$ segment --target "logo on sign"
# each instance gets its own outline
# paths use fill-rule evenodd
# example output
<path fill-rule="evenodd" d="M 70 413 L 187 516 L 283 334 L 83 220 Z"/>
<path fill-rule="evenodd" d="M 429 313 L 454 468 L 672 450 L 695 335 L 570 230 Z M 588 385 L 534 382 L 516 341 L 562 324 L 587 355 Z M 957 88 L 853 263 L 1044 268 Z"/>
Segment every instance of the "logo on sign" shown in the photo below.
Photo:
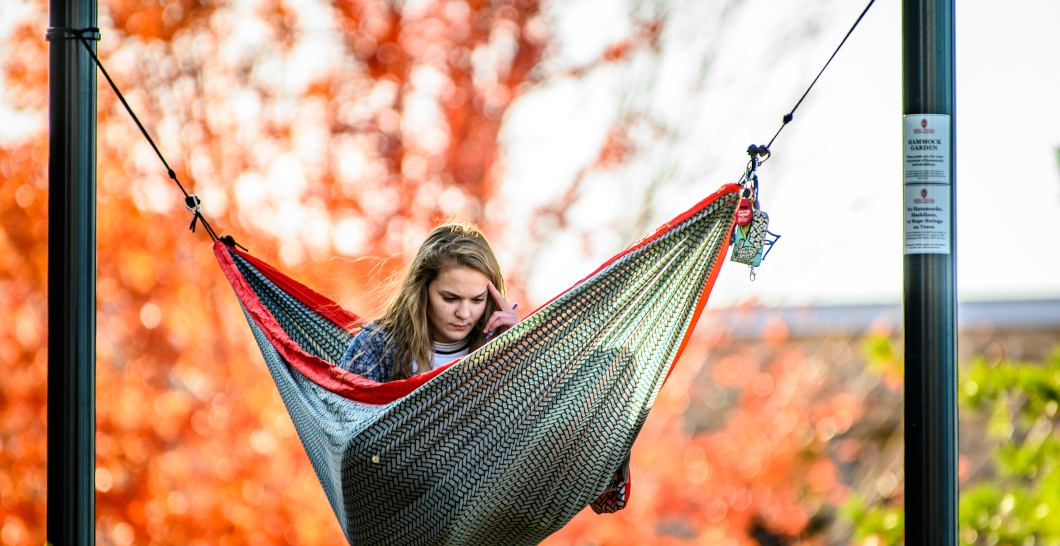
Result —
<path fill-rule="evenodd" d="M 928 193 L 926 188 L 922 188 L 920 192 L 920 198 L 914 198 L 913 200 L 914 204 L 933 204 L 936 202 L 935 198 L 927 198 Z"/>
<path fill-rule="evenodd" d="M 936 133 L 934 128 L 927 128 L 928 123 L 926 119 L 922 118 L 920 124 L 921 128 L 917 129 L 914 129 L 914 133 L 919 134 L 923 133 L 930 134 Z"/>

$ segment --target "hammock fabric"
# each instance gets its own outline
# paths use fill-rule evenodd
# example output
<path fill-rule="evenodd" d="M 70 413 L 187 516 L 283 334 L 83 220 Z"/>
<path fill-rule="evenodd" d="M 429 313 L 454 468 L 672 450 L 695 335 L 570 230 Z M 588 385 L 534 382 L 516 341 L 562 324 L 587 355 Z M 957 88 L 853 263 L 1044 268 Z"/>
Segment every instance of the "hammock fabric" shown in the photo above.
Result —
<path fill-rule="evenodd" d="M 727 185 L 604 264 L 595 272 L 475 352 L 448 366 L 401 381 L 379 384 L 334 367 L 364 320 L 256 259 L 218 241 L 213 250 L 234 289 L 301 440 L 341 526 L 352 545 L 533 545 L 555 532 L 594 500 L 597 511 L 614 511 L 629 499 L 628 458 L 633 444 L 660 389 L 688 339 L 718 273 L 732 232 L 739 185 Z"/>

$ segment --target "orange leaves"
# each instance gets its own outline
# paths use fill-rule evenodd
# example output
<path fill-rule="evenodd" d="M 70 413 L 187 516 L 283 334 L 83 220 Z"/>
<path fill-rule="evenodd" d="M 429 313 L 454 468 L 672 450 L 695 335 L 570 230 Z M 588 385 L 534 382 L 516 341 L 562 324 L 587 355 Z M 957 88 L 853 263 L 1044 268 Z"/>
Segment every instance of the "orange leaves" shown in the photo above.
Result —
<path fill-rule="evenodd" d="M 4 218 L 0 231 L 0 312 L 5 317 L 0 323 L 0 369 L 4 378 L 0 393 L 0 541 L 6 544 L 42 543 L 46 488 L 47 429 L 44 425 L 47 418 L 47 301 L 43 288 L 46 283 L 47 251 L 47 221 L 43 218 L 47 210 L 47 180 L 43 176 L 47 154 L 47 144 L 24 140 L 0 146 L 0 217 Z M 19 83 L 14 83 L 6 91 L 17 91 L 16 104 L 27 105 L 23 100 L 33 95 Z M 28 40 L 43 41 L 42 37 L 16 30 L 14 34 Z M 32 59 L 39 43 L 27 45 L 27 59 Z M 22 77 L 36 79 L 36 75 L 15 71 Z M 14 62 L 9 55 L 6 67 Z"/>
<path fill-rule="evenodd" d="M 20 6 L 10 6 L 14 12 L 20 7 L 29 12 L 25 20 L 11 29 L 9 54 L 5 55 L 1 66 L 5 74 L 2 100 L 16 110 L 29 109 L 44 109 L 47 105 L 47 93 L 42 94 L 36 91 L 41 87 L 47 85 L 49 65 L 48 58 L 48 48 L 44 31 L 48 26 L 46 3 L 40 0 L 27 2 Z"/>
<path fill-rule="evenodd" d="M 141 294 L 148 294 L 156 286 L 155 269 L 157 265 L 157 258 L 151 253 L 144 251 L 123 252 L 119 269 L 123 285 Z"/>
<path fill-rule="evenodd" d="M 807 480 L 812 490 L 819 494 L 826 494 L 832 491 L 837 485 L 837 474 L 835 466 L 831 461 L 822 459 L 811 464 L 807 476 Z"/>
<path fill-rule="evenodd" d="M 139 9 L 130 13 L 126 12 L 115 12 L 115 18 L 116 28 L 123 29 L 130 35 L 138 35 L 147 38 L 160 38 L 163 36 L 162 7 L 157 5 Z"/>
<path fill-rule="evenodd" d="M 616 125 L 609 129 L 596 161 L 595 167 L 603 170 L 607 170 L 616 166 L 624 164 L 629 157 L 634 151 L 634 146 L 633 141 L 629 138 L 626 127 L 622 125 Z"/>
<path fill-rule="evenodd" d="M 162 2 L 141 2 L 129 0 L 111 0 L 100 7 L 110 16 L 115 29 L 129 36 L 138 36 L 146 40 L 156 39 L 170 42 L 176 33 L 191 26 L 208 16 L 216 7 L 210 3 L 197 0 L 181 0 Z"/>
<path fill-rule="evenodd" d="M 720 385 L 728 387 L 742 387 L 755 378 L 757 371 L 757 364 L 751 360 L 740 355 L 730 355 L 719 362 L 714 366 L 711 378 Z"/>
<path fill-rule="evenodd" d="M 657 18 L 653 18 L 641 21 L 637 21 L 629 36 L 607 46 L 599 57 L 588 64 L 570 71 L 569 76 L 582 77 L 595 69 L 607 64 L 626 61 L 636 53 L 646 50 L 658 52 L 660 44 L 660 39 L 664 26 L 664 20 Z"/>

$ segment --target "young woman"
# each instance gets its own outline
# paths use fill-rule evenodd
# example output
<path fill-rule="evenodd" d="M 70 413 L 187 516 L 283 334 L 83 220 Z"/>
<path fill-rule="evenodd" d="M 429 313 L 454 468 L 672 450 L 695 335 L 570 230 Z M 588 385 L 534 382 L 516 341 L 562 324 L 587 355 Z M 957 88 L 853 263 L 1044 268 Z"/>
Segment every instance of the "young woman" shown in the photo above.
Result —
<path fill-rule="evenodd" d="M 435 227 L 418 251 L 398 292 L 381 318 L 363 327 L 342 357 L 340 367 L 378 382 L 405 379 L 447 364 L 482 346 L 490 335 L 501 332 L 520 320 L 504 297 L 504 282 L 499 265 L 485 237 L 477 227 L 470 224 L 451 223 Z"/>

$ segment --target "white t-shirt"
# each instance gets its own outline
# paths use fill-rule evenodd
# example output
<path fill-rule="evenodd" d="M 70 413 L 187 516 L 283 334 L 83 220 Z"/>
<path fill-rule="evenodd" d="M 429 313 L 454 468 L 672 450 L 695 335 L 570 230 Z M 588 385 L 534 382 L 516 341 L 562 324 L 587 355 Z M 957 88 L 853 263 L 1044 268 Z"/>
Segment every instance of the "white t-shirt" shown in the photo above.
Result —
<path fill-rule="evenodd" d="M 446 343 L 432 342 L 434 350 L 433 357 L 433 369 L 436 369 L 452 362 L 468 354 L 469 343 L 470 339 L 466 339 L 449 344 Z"/>

